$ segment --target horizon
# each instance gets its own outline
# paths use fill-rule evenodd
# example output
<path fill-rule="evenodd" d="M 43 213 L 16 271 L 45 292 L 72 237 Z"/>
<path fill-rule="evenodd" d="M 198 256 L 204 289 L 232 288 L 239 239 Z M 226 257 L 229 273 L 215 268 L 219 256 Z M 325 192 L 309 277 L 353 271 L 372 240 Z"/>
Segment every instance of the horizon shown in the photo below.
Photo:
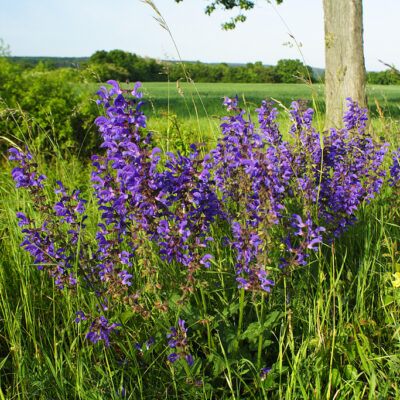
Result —
<path fill-rule="evenodd" d="M 203 64 L 217 65 L 225 63 L 229 66 L 245 66 L 249 63 L 243 62 L 229 62 L 221 61 L 215 62 L 211 61 L 191 60 L 170 60 L 162 59 L 138 55 L 140 54 L 133 53 L 140 57 L 154 59 L 158 61 L 165 62 L 179 63 L 180 62 L 191 63 L 195 63 L 199 62 Z M 58 59 L 90 59 L 91 55 L 89 56 L 45 56 L 41 55 L 37 56 L 16 56 L 11 54 L 5 58 L 29 58 L 36 59 L 40 58 L 49 59 L 53 58 Z M 366 70 L 366 72 L 380 72 L 391 69 L 382 63 L 382 70 Z M 325 67 L 316 66 L 310 65 L 306 65 L 316 70 L 320 70 L 324 71 Z M 261 64 L 265 67 L 272 66 L 276 66 L 276 64 L 265 64 Z M 118 50 L 125 51 L 120 49 L 111 49 L 114 50 Z M 253 64 L 260 61 L 256 61 L 251 63 Z M 102 51 L 101 49 L 96 51 Z M 293 60 L 297 58 L 291 58 Z"/>

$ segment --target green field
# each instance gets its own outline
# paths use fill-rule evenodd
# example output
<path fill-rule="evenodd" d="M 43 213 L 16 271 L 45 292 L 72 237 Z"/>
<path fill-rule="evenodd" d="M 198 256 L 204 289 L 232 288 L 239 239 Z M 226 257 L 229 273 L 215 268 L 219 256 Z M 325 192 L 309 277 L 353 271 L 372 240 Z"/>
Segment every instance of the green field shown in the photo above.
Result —
<path fill-rule="evenodd" d="M 195 115 L 193 102 L 195 102 L 200 118 L 215 115 L 221 116 L 225 114 L 225 109 L 222 103 L 224 96 L 233 97 L 237 94 L 241 105 L 252 110 L 259 107 L 261 101 L 267 98 L 272 98 L 277 100 L 287 107 L 289 107 L 292 101 L 300 99 L 312 99 L 312 89 L 306 85 L 292 84 L 254 84 L 220 83 L 200 83 L 194 84 L 180 83 L 180 94 L 175 83 L 147 83 L 146 81 L 143 85 L 145 95 L 148 94 L 154 106 L 155 111 L 166 110 L 169 105 L 170 110 L 182 118 L 192 117 Z M 323 86 L 319 85 L 314 87 L 314 91 L 318 106 L 322 106 Z"/>
<path fill-rule="evenodd" d="M 225 110 L 222 104 L 224 96 L 231 97 L 238 95 L 241 106 L 253 110 L 259 106 L 261 101 L 268 98 L 275 100 L 288 108 L 293 100 L 308 99 L 312 108 L 317 107 L 319 112 L 323 114 L 325 110 L 324 85 L 315 83 L 311 86 L 307 84 L 257 83 L 205 83 L 169 82 L 143 82 L 144 97 L 147 103 L 145 109 L 149 117 L 157 117 L 168 110 L 183 119 L 196 118 L 196 109 L 200 119 L 215 116 L 225 116 Z M 394 117 L 398 114 L 400 106 L 400 86 L 392 85 L 367 85 L 368 105 L 372 118 L 379 117 L 376 102 L 377 101 L 384 115 L 388 117 Z M 81 90 L 94 93 L 101 84 L 91 84 L 81 86 Z"/>
<path fill-rule="evenodd" d="M 285 107 L 289 107 L 292 101 L 300 99 L 309 99 L 312 106 L 313 97 L 320 112 L 324 111 L 325 104 L 324 99 L 324 86 L 320 84 L 315 84 L 311 86 L 304 84 L 251 84 L 229 83 L 198 83 L 194 84 L 180 83 L 181 94 L 179 93 L 175 82 L 170 83 L 146 82 L 143 86 L 145 95 L 148 95 L 156 112 L 169 109 L 182 118 L 195 115 L 193 108 L 193 100 L 195 101 L 200 118 L 209 115 L 224 115 L 224 109 L 221 104 L 224 96 L 232 97 L 237 93 L 242 104 L 246 103 L 250 109 L 257 108 L 262 100 L 269 98 L 275 99 L 282 103 Z M 386 115 L 395 116 L 400 106 L 400 86 L 370 85 L 367 91 L 369 103 L 369 108 L 373 117 L 378 116 L 375 98 Z"/>

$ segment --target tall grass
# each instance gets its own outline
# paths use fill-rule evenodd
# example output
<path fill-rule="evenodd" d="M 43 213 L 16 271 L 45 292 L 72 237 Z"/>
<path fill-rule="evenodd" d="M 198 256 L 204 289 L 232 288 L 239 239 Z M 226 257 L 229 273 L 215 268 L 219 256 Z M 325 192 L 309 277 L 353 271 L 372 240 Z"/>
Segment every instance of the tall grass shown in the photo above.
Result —
<path fill-rule="evenodd" d="M 218 275 L 220 287 L 206 287 L 196 295 L 196 301 L 181 310 L 178 295 L 169 296 L 169 316 L 161 312 L 147 320 L 127 314 L 119 315 L 126 338 L 115 340 L 110 348 L 88 345 L 80 326 L 74 322 L 74 313 L 88 301 L 79 290 L 72 296 L 63 296 L 45 276 L 32 265 L 32 259 L 20 250 L 21 238 L 14 211 L 35 213 L 29 198 L 22 192 L 15 189 L 10 177 L 10 167 L 6 164 L 1 174 L 0 217 L 1 246 L 0 251 L 0 375 L 1 385 L 0 398 L 77 399 L 115 399 L 123 397 L 133 399 L 171 398 L 180 399 L 315 399 L 397 399 L 400 394 L 400 378 L 398 372 L 400 365 L 400 289 L 392 286 L 392 274 L 400 270 L 400 255 L 398 244 L 400 237 L 398 203 L 389 187 L 372 203 L 363 205 L 357 215 L 359 221 L 341 238 L 329 246 L 325 244 L 308 265 L 282 277 L 283 285 L 266 303 L 235 288 L 234 255 L 229 247 L 220 245 L 226 229 L 221 225 L 213 235 L 217 239 L 212 249 L 217 256 L 212 270 L 203 272 L 204 281 L 215 282 L 213 275 Z M 196 363 L 190 371 L 182 364 L 165 364 L 166 347 L 140 354 L 133 344 L 147 337 L 154 325 L 160 327 L 160 333 L 156 340 L 162 340 L 165 331 L 182 312 L 186 315 L 194 346 L 208 355 L 208 363 Z M 178 266 L 161 261 L 149 247 L 135 265 L 134 279 L 148 288 L 147 298 L 154 300 L 153 286 L 160 283 L 166 292 L 174 293 L 182 279 Z M 68 188 L 81 187 L 89 199 L 88 212 L 91 223 L 88 235 L 94 235 L 99 216 L 88 185 L 87 166 L 75 159 L 65 160 L 55 157 L 51 164 L 42 164 L 50 182 L 60 178 Z M 397 145 L 397 123 L 384 118 L 372 124 L 376 134 Z M 158 268 L 154 275 L 142 276 L 142 263 L 150 259 Z M 251 343 L 262 349 L 253 362 L 247 349 Z M 273 367 L 264 380 L 260 380 L 259 369 L 264 366 Z M 260 324 L 268 328 L 269 334 L 260 335 L 258 328 Z M 181 137 L 181 146 L 188 146 L 189 137 Z M 167 145 L 173 148 L 177 138 Z M 51 199 L 55 195 L 49 190 L 47 194 Z"/>

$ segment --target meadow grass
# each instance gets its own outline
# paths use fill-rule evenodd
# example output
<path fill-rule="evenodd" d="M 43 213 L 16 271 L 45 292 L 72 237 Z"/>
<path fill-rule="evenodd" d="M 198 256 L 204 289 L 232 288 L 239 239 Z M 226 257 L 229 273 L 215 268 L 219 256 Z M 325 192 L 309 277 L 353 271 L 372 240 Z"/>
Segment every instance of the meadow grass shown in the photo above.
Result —
<path fill-rule="evenodd" d="M 389 192 L 384 193 L 375 203 L 363 205 L 358 214 L 359 222 L 331 246 L 324 246 L 308 265 L 283 278 L 285 291 L 270 298 L 266 315 L 271 327 L 270 335 L 264 338 L 268 351 L 267 360 L 274 360 L 273 368 L 265 382 L 256 384 L 257 368 L 243 354 L 233 358 L 230 340 L 235 337 L 238 326 L 238 309 L 241 293 L 232 287 L 211 291 L 208 315 L 194 306 L 184 312 L 193 314 L 189 321 L 199 344 L 204 330 L 195 331 L 195 321 L 202 316 L 222 313 L 229 322 L 223 330 L 217 332 L 218 341 L 208 349 L 214 360 L 206 369 L 211 376 L 195 376 L 204 382 L 203 388 L 194 387 L 187 382 L 182 367 L 167 366 L 156 359 L 150 365 L 138 356 L 132 344 L 144 332 L 137 332 L 133 320 L 126 319 L 124 326 L 129 339 L 115 343 L 107 350 L 101 345 L 93 346 L 85 342 L 80 326 L 74 323 L 74 313 L 85 300 L 82 296 L 63 296 L 47 277 L 35 268 L 30 257 L 18 247 L 21 239 L 14 212 L 32 210 L 29 198 L 14 188 L 7 171 L 2 171 L 1 212 L 0 324 L 2 340 L 0 369 L 1 399 L 51 399 L 116 399 L 123 386 L 129 399 L 171 398 L 176 399 L 332 399 L 397 399 L 400 393 L 400 310 L 400 289 L 392 286 L 392 274 L 399 270 L 400 214 L 389 200 Z M 82 186 L 81 163 L 60 160 L 44 169 L 51 180 L 62 178 L 68 187 Z M 216 242 L 220 255 L 220 272 L 227 283 L 234 274 L 232 253 Z M 179 282 L 179 268 L 163 263 L 158 258 L 159 268 L 166 276 L 157 282 Z M 93 231 L 98 218 L 93 199 L 88 206 Z M 243 347 L 253 337 L 244 323 Z M 253 386 L 243 380 L 242 375 L 251 373 L 255 378 Z M 245 312 L 251 312 L 251 296 L 246 295 Z M 213 304 L 225 305 L 218 310 L 212 310 Z M 134 279 L 141 279 L 139 268 Z M 289 294 L 290 303 L 283 301 Z"/>
<path fill-rule="evenodd" d="M 120 315 L 126 339 L 114 341 L 108 350 L 102 345 L 92 346 L 85 341 L 81 325 L 74 322 L 74 312 L 84 306 L 93 307 L 79 290 L 74 296 L 63 295 L 46 276 L 33 265 L 31 257 L 20 249 L 21 236 L 15 216 L 16 211 L 31 212 L 38 221 L 41 217 L 34 210 L 28 196 L 15 188 L 10 176 L 11 167 L 6 163 L 0 175 L 0 236 L 0 399 L 119 399 L 124 388 L 128 399 L 386 399 L 398 399 L 400 394 L 400 289 L 392 286 L 392 274 L 400 270 L 400 217 L 396 196 L 389 187 L 373 203 L 364 203 L 357 213 L 358 222 L 331 246 L 325 245 L 310 260 L 308 265 L 282 277 L 281 289 L 272 296 L 264 310 L 254 297 L 236 289 L 233 252 L 221 243 L 226 228 L 220 225 L 214 234 L 217 239 L 211 250 L 219 256 L 213 269 L 203 274 L 212 282 L 212 274 L 218 274 L 222 287 L 207 287 L 206 301 L 202 301 L 203 293 L 197 293 L 196 302 L 184 308 L 194 344 L 210 357 L 205 365 L 196 364 L 189 374 L 182 364 L 174 366 L 165 363 L 165 349 L 149 358 L 139 356 L 133 344 L 148 334 L 154 324 L 168 329 L 174 317 L 180 314 L 176 296 L 169 297 L 171 315 L 147 320 L 129 315 Z M 165 152 L 187 146 L 189 142 L 215 140 L 219 131 L 212 119 L 199 115 L 200 131 L 196 117 L 183 123 L 186 106 L 180 93 L 166 94 L 166 84 L 144 84 L 145 89 L 154 98 L 154 117 L 166 107 L 168 117 L 150 118 L 149 128 L 156 131 L 155 137 Z M 49 163 L 43 162 L 43 170 L 51 183 L 60 178 L 68 188 L 80 187 L 88 199 L 89 235 L 93 241 L 96 225 L 100 218 L 89 184 L 89 172 L 86 165 L 73 157 L 64 159 L 58 156 Z M 148 297 L 155 296 L 151 289 L 157 282 L 173 294 L 182 277 L 178 264 L 164 262 L 149 248 L 144 257 L 157 264 L 158 274 L 150 279 L 142 276 L 140 260 L 134 267 L 134 280 L 149 286 Z M 228 86 L 197 84 L 208 114 L 221 114 L 220 97 L 240 92 L 238 84 L 230 93 Z M 259 380 L 259 368 L 246 351 L 249 344 L 259 341 L 257 330 L 261 318 L 270 333 L 261 338 L 261 347 L 267 350 L 261 364 L 273 367 L 264 382 Z M 398 145 L 398 123 L 383 116 L 375 119 L 370 124 L 375 136 L 389 140 L 393 147 Z M 258 105 L 266 88 L 271 90 L 277 85 L 240 85 L 250 106 Z M 285 85 L 287 96 L 274 92 L 286 107 L 293 100 L 306 97 L 306 90 L 295 92 L 301 85 Z M 398 100 L 399 90 L 386 87 L 385 96 L 390 113 Z M 285 132 L 289 124 L 284 116 L 280 121 Z M 197 322 L 200 318 L 212 320 L 202 327 Z M 214 331 L 204 346 L 204 339 L 209 333 L 209 328 Z M 202 386 L 194 385 L 196 378 L 204 381 Z M 48 196 L 54 199 L 54 193 L 48 188 Z"/>

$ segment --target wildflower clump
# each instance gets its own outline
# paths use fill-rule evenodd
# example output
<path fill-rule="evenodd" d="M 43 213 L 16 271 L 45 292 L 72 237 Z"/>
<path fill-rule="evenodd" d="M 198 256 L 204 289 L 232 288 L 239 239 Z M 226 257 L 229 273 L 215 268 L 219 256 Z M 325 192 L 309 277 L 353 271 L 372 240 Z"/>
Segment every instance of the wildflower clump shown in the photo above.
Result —
<path fill-rule="evenodd" d="M 79 190 L 70 191 L 58 180 L 55 189 L 57 200 L 53 205 L 43 191 L 46 177 L 40 174 L 29 150 L 10 149 L 10 160 L 20 164 L 11 172 L 17 188 L 25 188 L 33 199 L 32 207 L 44 216 L 42 225 L 23 213 L 16 214 L 24 237 L 21 246 L 33 256 L 38 269 L 46 271 L 59 289 L 76 293 L 76 286 L 85 291 L 87 309 L 77 309 L 75 321 L 85 327 L 87 340 L 95 344 L 101 342 L 108 347 L 123 339 L 112 339 L 118 332 L 123 333 L 135 320 L 134 346 L 142 356 L 145 350 L 164 347 L 163 356 L 170 366 L 182 357 L 185 368 L 193 366 L 195 358 L 206 359 L 216 350 L 220 331 L 229 330 L 232 316 L 217 307 L 226 307 L 228 293 L 245 293 L 264 310 L 265 300 L 279 292 L 281 277 L 308 264 L 323 244 L 330 244 L 357 221 L 357 210 L 362 202 L 369 202 L 378 194 L 385 178 L 383 163 L 387 145 L 375 143 L 366 132 L 366 112 L 349 99 L 349 109 L 344 118 L 345 128 L 318 133 L 312 125 L 313 110 L 297 102 L 292 103 L 290 137 L 284 138 L 277 122 L 277 110 L 272 102 L 265 100 L 257 111 L 258 125 L 238 105 L 238 98 L 223 100 L 230 115 L 222 119 L 221 136 L 216 146 L 208 152 L 200 144 L 191 144 L 185 154 L 169 152 L 164 154 L 154 143 L 152 133 L 147 131 L 147 119 L 142 110 L 143 102 L 139 82 L 131 89 L 124 89 L 115 81 L 109 81 L 110 88 L 100 87 L 98 104 L 104 106 L 104 114 L 95 120 L 102 139 L 102 154 L 92 156 L 91 182 L 100 220 L 92 242 L 86 232 L 86 203 Z M 264 312 L 257 309 L 248 316 L 258 315 L 259 347 L 248 351 L 250 357 L 257 353 L 258 379 L 264 381 L 272 369 L 261 367 L 263 336 L 268 328 L 263 325 Z M 239 341 L 252 336 L 242 328 L 244 300 L 241 301 L 234 344 L 227 346 L 236 356 Z M 189 340 L 185 321 L 190 318 L 196 338 Z M 391 168 L 393 184 L 398 180 L 398 163 Z M 200 315 L 189 315 L 194 306 Z M 171 333 L 160 334 L 160 325 Z M 178 320 L 178 328 L 170 321 Z"/>

